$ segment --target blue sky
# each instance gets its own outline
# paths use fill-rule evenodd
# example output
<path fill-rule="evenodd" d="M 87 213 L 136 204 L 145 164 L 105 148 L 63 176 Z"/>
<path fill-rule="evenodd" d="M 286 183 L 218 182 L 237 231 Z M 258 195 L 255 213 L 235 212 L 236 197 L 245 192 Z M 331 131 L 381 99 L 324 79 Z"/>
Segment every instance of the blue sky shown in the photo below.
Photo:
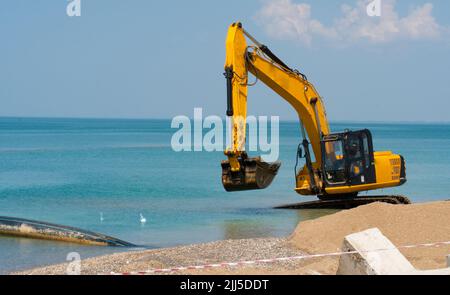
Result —
<path fill-rule="evenodd" d="M 170 118 L 177 115 L 193 116 L 193 107 L 203 107 L 205 114 L 224 115 L 226 106 L 225 80 L 222 75 L 225 52 L 224 43 L 228 24 L 240 19 L 248 31 L 268 46 L 288 64 L 303 71 L 325 99 L 329 120 L 386 121 L 450 121 L 450 2 L 445 0 L 437 1 L 404 1 L 384 0 L 381 18 L 373 19 L 358 13 L 358 1 L 297 0 L 213 1 L 81 0 L 82 16 L 69 18 L 66 14 L 67 0 L 30 1 L 20 0 L 5 0 L 0 7 L 0 116 L 88 117 L 127 118 Z M 282 120 L 296 119 L 296 115 L 289 105 L 261 83 L 249 90 L 249 112 L 254 115 L 279 115 Z"/>

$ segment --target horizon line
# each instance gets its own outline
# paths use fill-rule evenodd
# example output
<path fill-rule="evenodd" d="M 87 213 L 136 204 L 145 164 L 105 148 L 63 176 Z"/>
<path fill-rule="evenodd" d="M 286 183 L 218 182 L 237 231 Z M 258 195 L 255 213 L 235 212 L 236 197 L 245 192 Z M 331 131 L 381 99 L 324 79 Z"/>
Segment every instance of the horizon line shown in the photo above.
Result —
<path fill-rule="evenodd" d="M 172 120 L 173 118 L 162 118 L 154 117 L 156 118 L 132 117 L 87 117 L 79 116 L 81 117 L 69 116 L 65 117 L 53 116 L 4 116 L 0 115 L 0 119 L 56 119 L 63 120 L 61 119 L 84 120 L 125 120 L 134 121 L 151 120 L 158 120 L 163 121 L 168 120 Z M 448 121 L 416 120 L 418 121 L 410 120 L 401 120 L 397 121 L 385 120 L 348 120 L 339 119 L 335 120 L 329 120 L 330 123 L 359 123 L 380 124 L 384 123 L 403 124 L 415 124 L 419 123 L 424 124 L 450 124 L 450 120 Z M 284 120 L 280 120 L 280 122 L 298 122 L 298 119 L 286 119 Z M 191 120 L 194 118 L 190 118 Z"/>

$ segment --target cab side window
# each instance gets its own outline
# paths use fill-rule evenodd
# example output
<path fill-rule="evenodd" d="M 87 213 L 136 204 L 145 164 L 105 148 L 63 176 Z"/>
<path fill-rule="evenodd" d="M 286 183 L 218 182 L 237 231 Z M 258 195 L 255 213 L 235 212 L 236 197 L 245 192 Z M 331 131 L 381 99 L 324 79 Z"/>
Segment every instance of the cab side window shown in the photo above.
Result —
<path fill-rule="evenodd" d="M 362 136 L 363 148 L 365 164 L 366 169 L 369 169 L 371 165 L 370 155 L 368 138 L 366 134 L 364 133 L 362 133 L 361 138 Z"/>

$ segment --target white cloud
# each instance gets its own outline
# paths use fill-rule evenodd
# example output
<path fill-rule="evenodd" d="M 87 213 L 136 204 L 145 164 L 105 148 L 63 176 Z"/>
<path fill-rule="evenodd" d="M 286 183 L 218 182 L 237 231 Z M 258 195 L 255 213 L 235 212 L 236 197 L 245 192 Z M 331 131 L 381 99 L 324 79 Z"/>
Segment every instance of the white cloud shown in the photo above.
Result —
<path fill-rule="evenodd" d="M 334 20 L 332 26 L 327 26 L 318 20 L 313 18 L 311 5 L 304 3 L 295 3 L 291 0 L 272 0 L 264 3 L 263 7 L 258 11 L 255 17 L 257 22 L 263 26 L 268 34 L 275 38 L 287 40 L 295 40 L 307 45 L 311 44 L 316 37 L 341 43 L 364 41 L 375 43 L 385 43 L 397 40 L 409 40 L 438 39 L 447 29 L 438 24 L 432 14 L 433 6 L 430 2 L 414 8 L 405 16 L 400 17 L 395 9 L 396 0 L 381 0 L 381 17 L 370 17 L 367 13 L 367 5 L 372 0 L 357 0 L 355 5 L 351 6 L 345 4 L 341 6 L 342 15 Z"/>

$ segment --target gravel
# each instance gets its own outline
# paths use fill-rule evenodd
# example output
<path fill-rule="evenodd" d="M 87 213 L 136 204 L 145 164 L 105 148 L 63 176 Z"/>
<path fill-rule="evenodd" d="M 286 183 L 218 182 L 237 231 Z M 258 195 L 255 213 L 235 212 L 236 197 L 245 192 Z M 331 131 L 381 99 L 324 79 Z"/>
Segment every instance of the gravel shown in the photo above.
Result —
<path fill-rule="evenodd" d="M 82 261 L 81 266 L 81 274 L 91 275 L 96 274 L 110 274 L 111 272 L 120 273 L 134 271 L 143 271 L 155 268 L 168 268 L 173 267 L 199 265 L 226 262 L 231 262 L 302 255 L 304 253 L 294 247 L 290 246 L 285 238 L 268 238 L 266 239 L 257 239 L 227 240 L 203 244 L 190 245 L 171 248 L 120 253 L 87 259 Z M 65 274 L 67 269 L 68 263 L 33 269 L 15 273 L 16 274 L 45 275 L 54 275 Z M 269 267 L 295 270 L 299 264 L 292 261 L 283 261 Z M 233 270 L 237 267 L 223 267 L 220 271 Z M 263 268 L 268 266 L 266 265 L 258 265 L 257 268 Z M 181 273 L 194 273 L 197 271 L 185 271 Z"/>

